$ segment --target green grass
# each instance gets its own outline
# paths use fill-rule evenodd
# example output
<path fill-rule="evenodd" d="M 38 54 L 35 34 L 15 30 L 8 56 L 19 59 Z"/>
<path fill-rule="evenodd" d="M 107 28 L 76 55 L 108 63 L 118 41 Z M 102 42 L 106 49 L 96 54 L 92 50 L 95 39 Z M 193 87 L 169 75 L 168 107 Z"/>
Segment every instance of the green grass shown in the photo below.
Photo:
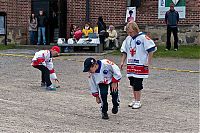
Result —
<path fill-rule="evenodd" d="M 12 49 L 16 48 L 16 45 L 12 44 L 4 45 L 5 44 L 0 44 L 0 50 Z"/>
<path fill-rule="evenodd" d="M 200 46 L 198 45 L 188 45 L 190 46 L 185 45 L 181 45 L 181 47 L 180 45 L 178 51 L 174 51 L 172 48 L 170 51 L 165 51 L 165 46 L 158 46 L 158 50 L 155 52 L 154 57 L 166 57 L 181 58 L 197 59 L 199 59 L 200 57 Z"/>
<path fill-rule="evenodd" d="M 165 58 L 163 57 L 180 58 L 196 59 L 199 59 L 200 57 L 200 45 L 183 45 L 179 46 L 179 50 L 178 51 L 174 51 L 172 48 L 170 51 L 165 51 L 165 46 L 163 45 L 159 45 L 157 50 L 154 54 L 155 59 L 156 57 L 160 57 Z M 110 54 L 115 55 L 119 55 L 121 54 L 119 50 L 115 51 L 112 53 Z"/>

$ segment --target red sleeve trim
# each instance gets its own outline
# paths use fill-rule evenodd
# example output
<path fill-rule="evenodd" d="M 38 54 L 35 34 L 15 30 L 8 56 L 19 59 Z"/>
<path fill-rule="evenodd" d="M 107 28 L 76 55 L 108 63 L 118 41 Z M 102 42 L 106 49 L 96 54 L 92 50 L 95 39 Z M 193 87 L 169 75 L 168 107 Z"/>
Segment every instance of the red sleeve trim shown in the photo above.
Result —
<path fill-rule="evenodd" d="M 99 95 L 99 93 L 97 91 L 96 93 L 92 93 L 92 94 L 94 97 L 98 97 Z"/>
<path fill-rule="evenodd" d="M 120 80 L 116 80 L 113 76 L 112 78 L 112 82 L 114 83 L 118 83 L 119 81 Z"/>
<path fill-rule="evenodd" d="M 55 73 L 55 70 L 53 68 L 51 71 L 50 69 L 50 74 Z"/>

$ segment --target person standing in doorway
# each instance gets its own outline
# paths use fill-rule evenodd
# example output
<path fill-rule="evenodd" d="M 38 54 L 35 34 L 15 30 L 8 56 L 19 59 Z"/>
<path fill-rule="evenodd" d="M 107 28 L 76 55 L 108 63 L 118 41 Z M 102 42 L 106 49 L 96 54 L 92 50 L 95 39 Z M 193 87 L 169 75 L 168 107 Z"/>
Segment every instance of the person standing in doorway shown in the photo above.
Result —
<path fill-rule="evenodd" d="M 34 13 L 32 13 L 29 19 L 29 28 L 30 42 L 31 46 L 32 45 L 36 44 L 35 37 L 37 30 L 37 18 L 36 18 Z"/>
<path fill-rule="evenodd" d="M 38 22 L 38 40 L 37 44 L 38 46 L 41 42 L 41 36 L 43 40 L 43 44 L 46 45 L 46 40 L 45 33 L 46 29 L 47 19 L 45 15 L 44 16 L 44 11 L 42 10 L 39 11 Z"/>
<path fill-rule="evenodd" d="M 178 30 L 177 25 L 179 21 L 179 13 L 174 9 L 174 5 L 172 2 L 170 5 L 170 10 L 166 12 L 165 17 L 165 21 L 167 25 L 167 36 L 166 49 L 165 49 L 166 51 L 170 50 L 171 46 L 170 37 L 171 39 L 171 32 L 173 33 L 174 39 L 174 51 L 177 51 L 178 49 Z"/>
<path fill-rule="evenodd" d="M 103 18 L 104 17 L 100 16 L 99 15 L 97 24 L 98 26 L 98 32 L 99 36 L 100 44 L 103 44 L 103 48 L 104 50 L 105 41 L 106 35 L 105 37 L 106 29 L 106 25 L 103 20 Z"/>

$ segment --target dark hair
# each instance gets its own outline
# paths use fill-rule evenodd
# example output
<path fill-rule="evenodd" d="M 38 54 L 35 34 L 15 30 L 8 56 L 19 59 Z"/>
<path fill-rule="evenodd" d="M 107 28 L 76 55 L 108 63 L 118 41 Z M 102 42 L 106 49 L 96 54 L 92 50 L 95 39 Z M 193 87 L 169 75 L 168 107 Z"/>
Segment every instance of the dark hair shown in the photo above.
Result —
<path fill-rule="evenodd" d="M 100 16 L 98 17 L 98 21 L 103 22 L 103 18 L 104 17 Z"/>
<path fill-rule="evenodd" d="M 30 22 L 31 24 L 32 20 L 36 18 L 34 13 L 31 13 L 30 18 Z M 34 14 L 34 17 L 32 17 L 32 14 Z"/>
<path fill-rule="evenodd" d="M 133 11 L 131 10 L 130 9 L 129 14 L 133 14 Z"/>

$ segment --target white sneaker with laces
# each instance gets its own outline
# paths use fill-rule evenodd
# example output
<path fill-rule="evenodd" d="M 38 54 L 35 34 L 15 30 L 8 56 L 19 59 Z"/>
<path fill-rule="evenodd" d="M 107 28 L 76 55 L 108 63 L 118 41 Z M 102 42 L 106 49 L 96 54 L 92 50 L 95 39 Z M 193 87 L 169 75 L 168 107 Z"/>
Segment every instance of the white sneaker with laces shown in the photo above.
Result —
<path fill-rule="evenodd" d="M 135 103 L 135 100 L 134 100 L 128 104 L 128 107 L 132 107 Z"/>
<path fill-rule="evenodd" d="M 133 104 L 132 109 L 139 109 L 142 105 L 140 101 L 135 101 L 134 106 Z"/>

